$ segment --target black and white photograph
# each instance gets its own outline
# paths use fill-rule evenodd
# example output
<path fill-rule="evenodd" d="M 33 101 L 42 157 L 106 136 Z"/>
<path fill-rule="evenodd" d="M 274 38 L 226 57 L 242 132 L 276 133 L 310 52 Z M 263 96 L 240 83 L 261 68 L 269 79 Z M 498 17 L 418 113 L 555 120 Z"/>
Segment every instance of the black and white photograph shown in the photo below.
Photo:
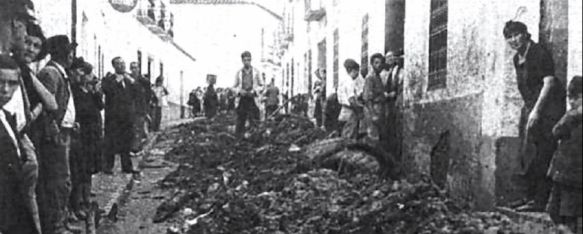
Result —
<path fill-rule="evenodd" d="M 583 234 L 583 0 L 100 0 L 0 0 L 0 234 Z"/>

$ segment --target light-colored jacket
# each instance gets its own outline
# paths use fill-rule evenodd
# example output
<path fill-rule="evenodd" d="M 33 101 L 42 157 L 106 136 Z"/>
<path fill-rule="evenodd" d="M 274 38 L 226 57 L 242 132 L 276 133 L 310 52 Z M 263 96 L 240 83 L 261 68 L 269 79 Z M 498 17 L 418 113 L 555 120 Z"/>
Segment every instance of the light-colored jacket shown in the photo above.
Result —
<path fill-rule="evenodd" d="M 256 95 L 254 99 L 255 99 L 255 103 L 258 107 L 259 106 L 264 87 L 263 83 L 260 77 L 260 71 L 252 66 L 253 82 L 253 91 L 255 91 Z M 237 97 L 235 101 L 235 105 L 238 106 L 239 105 L 240 95 L 238 94 L 241 94 L 243 90 L 242 89 L 243 68 L 237 72 L 235 79 L 235 83 L 233 87 L 235 92 L 237 95 Z"/>
<path fill-rule="evenodd" d="M 338 118 L 341 121 L 346 121 L 351 118 L 349 117 L 354 114 L 352 109 L 350 107 L 351 105 L 349 100 L 353 97 L 357 98 L 363 94 L 365 80 L 360 76 L 353 80 L 351 77 L 346 78 L 343 82 L 340 89 L 338 89 L 338 100 L 342 107 L 340 114 Z"/>

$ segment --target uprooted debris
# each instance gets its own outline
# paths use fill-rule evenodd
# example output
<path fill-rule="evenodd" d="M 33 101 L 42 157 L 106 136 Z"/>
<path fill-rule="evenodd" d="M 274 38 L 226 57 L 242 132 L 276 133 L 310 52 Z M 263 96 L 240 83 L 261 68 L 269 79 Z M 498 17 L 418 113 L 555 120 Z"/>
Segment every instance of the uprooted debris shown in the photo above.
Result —
<path fill-rule="evenodd" d="M 168 160 L 179 162 L 180 167 L 160 183 L 162 187 L 175 190 L 174 196 L 165 201 L 158 209 L 155 217 L 156 221 L 173 223 L 181 233 L 483 233 L 512 233 L 513 225 L 506 217 L 495 213 L 470 213 L 449 199 L 445 193 L 428 180 L 415 183 L 397 180 L 398 167 L 389 155 L 369 144 L 339 139 L 328 139 L 321 141 L 326 134 L 313 126 L 309 120 L 295 116 L 279 116 L 275 121 L 263 123 L 252 131 L 246 139 L 237 140 L 229 131 L 234 119 L 219 115 L 215 120 L 180 126 L 184 138 L 178 146 L 166 156 Z M 303 150 L 289 150 L 295 147 Z"/>

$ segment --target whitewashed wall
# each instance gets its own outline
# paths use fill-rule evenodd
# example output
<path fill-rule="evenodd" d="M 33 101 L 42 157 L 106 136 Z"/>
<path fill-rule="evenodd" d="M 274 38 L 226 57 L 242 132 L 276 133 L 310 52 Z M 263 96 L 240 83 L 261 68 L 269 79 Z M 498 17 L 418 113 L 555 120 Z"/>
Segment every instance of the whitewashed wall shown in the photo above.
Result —
<path fill-rule="evenodd" d="M 142 72 L 145 74 L 148 56 L 153 58 L 152 79 L 156 78 L 159 74 L 159 63 L 164 62 L 164 75 L 166 79 L 166 85 L 170 92 L 169 101 L 177 104 L 181 103 L 181 92 L 186 95 L 197 84 L 191 80 L 185 79 L 184 86 L 181 87 L 180 74 L 182 70 L 185 77 L 198 77 L 201 72 L 197 64 L 168 42 L 163 41 L 135 18 L 135 12 L 123 13 L 114 10 L 109 4 L 107 0 L 94 0 L 92 1 L 77 1 L 77 41 L 79 45 L 77 49 L 78 56 L 82 56 L 96 67 L 98 63 L 98 46 L 100 46 L 104 57 L 104 72 L 113 71 L 110 60 L 117 56 L 121 56 L 128 63 L 137 60 L 137 50 L 142 51 Z M 37 15 L 47 37 L 59 34 L 64 34 L 71 36 L 71 24 L 72 20 L 71 1 L 60 0 L 52 1 L 35 0 L 35 7 Z"/>

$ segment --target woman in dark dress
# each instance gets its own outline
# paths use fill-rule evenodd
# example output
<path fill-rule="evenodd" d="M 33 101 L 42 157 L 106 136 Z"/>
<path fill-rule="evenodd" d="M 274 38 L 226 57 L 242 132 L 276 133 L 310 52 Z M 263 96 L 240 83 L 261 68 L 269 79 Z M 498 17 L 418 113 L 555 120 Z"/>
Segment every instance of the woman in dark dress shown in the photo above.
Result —
<path fill-rule="evenodd" d="M 189 98 L 188 105 L 192 106 L 192 117 L 196 117 L 200 111 L 200 99 L 198 98 L 196 90 L 191 90 L 193 91 L 189 94 Z"/>
<path fill-rule="evenodd" d="M 100 84 L 96 82 L 92 73 L 92 66 L 81 58 L 76 60 L 70 69 L 75 82 L 72 86 L 72 92 L 75 100 L 76 120 L 80 126 L 80 130 L 75 140 L 76 144 L 72 145 L 72 158 L 71 162 L 72 178 L 71 206 L 78 218 L 84 218 L 85 214 L 84 210 L 88 208 L 90 203 L 91 181 L 91 175 L 102 170 L 101 161 L 102 152 L 101 149 L 103 135 L 102 134 L 102 122 L 101 111 L 104 107 L 101 93 L 99 89 Z"/>

